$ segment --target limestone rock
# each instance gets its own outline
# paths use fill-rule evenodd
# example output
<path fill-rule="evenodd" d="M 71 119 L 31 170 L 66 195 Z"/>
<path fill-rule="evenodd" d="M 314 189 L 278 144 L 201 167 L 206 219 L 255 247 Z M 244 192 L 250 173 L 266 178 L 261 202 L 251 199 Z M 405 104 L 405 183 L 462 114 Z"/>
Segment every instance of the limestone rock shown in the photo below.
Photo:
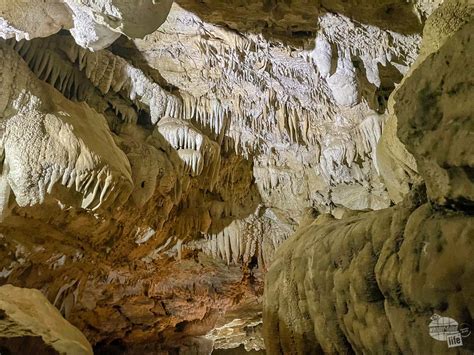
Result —
<path fill-rule="evenodd" d="M 74 28 L 71 29 L 71 33 L 78 44 L 85 48 L 96 50 L 102 49 L 107 47 L 111 44 L 119 37 L 121 33 L 133 38 L 142 38 L 146 35 L 156 30 L 165 20 L 169 12 L 173 0 L 141 0 L 132 2 L 120 0 L 83 0 L 79 1 L 69 0 L 64 1 L 69 7 L 71 11 L 74 24 Z"/>
<path fill-rule="evenodd" d="M 414 157 L 408 152 L 406 148 L 397 136 L 397 118 L 394 114 L 390 114 L 386 120 L 383 132 L 377 146 L 377 161 L 378 169 L 392 201 L 398 203 L 402 201 L 404 196 L 409 193 L 411 186 L 416 183 L 420 183 L 422 180 L 418 173 L 418 168 Z M 391 105 L 389 110 L 393 111 L 393 105 Z"/>
<path fill-rule="evenodd" d="M 414 238 L 416 232 L 405 232 L 404 225 L 416 229 L 415 223 L 451 242 L 439 224 L 470 231 L 468 217 L 470 150 L 463 150 L 460 158 L 427 155 L 427 142 L 419 143 L 406 129 L 419 102 L 410 92 L 429 82 L 438 83 L 425 60 L 443 73 L 441 54 L 453 34 L 470 20 L 465 1 L 447 1 L 437 10 L 440 0 L 333 0 L 225 0 L 139 0 L 66 0 L 59 2 L 2 2 L 0 31 L 4 39 L 0 45 L 0 282 L 41 290 L 66 319 L 82 330 L 98 353 L 208 353 L 214 351 L 263 351 L 261 313 L 264 276 L 274 261 L 269 277 L 274 278 L 285 254 L 293 261 L 286 239 L 304 240 L 294 248 L 303 255 L 298 265 L 316 264 L 327 272 L 314 273 L 317 287 L 338 279 L 338 307 L 350 298 L 379 299 L 371 273 L 366 285 L 364 275 L 382 255 L 383 238 Z M 368 323 L 367 330 L 358 323 L 346 335 L 332 313 L 311 309 L 302 322 L 292 312 L 289 319 L 307 335 L 313 318 L 323 325 L 322 315 L 330 320 L 335 333 L 317 333 L 322 348 L 348 349 L 347 338 L 359 348 L 418 350 L 420 344 L 405 344 L 387 331 L 377 341 L 371 336 L 389 322 L 404 330 L 406 318 L 357 306 L 348 317 Z M 449 178 L 462 182 L 435 191 L 446 197 L 446 202 L 432 191 L 439 178 L 427 174 L 427 162 L 456 173 Z M 432 295 L 412 295 L 416 290 L 401 279 L 404 297 L 434 308 Z M 428 186 L 428 199 L 400 201 L 425 179 Z M 452 133 L 451 141 L 469 129 L 468 114 L 456 133 L 446 123 L 434 130 L 440 141 L 443 129 Z M 360 257 L 339 279 L 332 274 L 331 266 Z M 392 296 L 389 283 L 382 283 L 379 292 L 396 304 L 391 309 L 400 312 L 398 293 Z M 454 54 L 468 40 L 457 38 L 450 58 L 458 64 L 469 52 Z M 334 294 L 312 293 L 311 283 L 302 285 L 330 308 Z M 294 295 L 296 286 L 282 304 L 305 304 Z M 461 303 L 444 296 L 438 311 L 442 313 L 444 297 L 455 312 Z M 408 245 L 406 269 L 417 255 Z M 429 118 L 417 117 L 417 124 L 428 125 Z M 467 88 L 462 107 L 469 111 Z M 286 317 L 286 308 L 270 310 Z M 419 313 L 406 313 L 420 323 Z M 373 236 L 378 245 L 365 247 Z M 453 74 L 449 86 L 461 80 Z M 448 206 L 458 218 L 453 224 Z M 405 111 L 399 109 L 401 101 L 408 103 Z M 463 287 L 458 293 L 470 295 Z"/>
<path fill-rule="evenodd" d="M 5 39 L 14 38 L 18 41 L 22 39 L 32 39 L 38 37 L 46 37 L 57 32 L 62 28 L 70 28 L 73 26 L 72 21 L 72 17 L 67 8 L 62 2 L 56 1 L 52 2 L 36 1 L 2 1 L 0 5 L 1 12 L 0 23 L 0 37 Z"/>
<path fill-rule="evenodd" d="M 398 97 L 397 92 L 399 88 L 404 88 L 404 85 L 400 85 L 394 91 L 390 97 L 387 104 L 388 111 L 384 130 L 377 148 L 377 161 L 380 173 L 391 197 L 394 202 L 399 202 L 408 191 L 410 185 L 418 183 L 421 181 L 416 163 L 414 157 L 409 153 L 397 134 L 398 122 L 394 107 Z M 433 11 L 431 16 L 427 20 L 423 32 L 423 41 L 421 46 L 419 55 L 402 81 L 403 83 L 430 54 L 437 51 L 450 37 L 454 33 L 471 20 L 474 12 L 473 5 L 468 1 L 449 0 L 444 2 L 442 6 Z"/>
<path fill-rule="evenodd" d="M 462 72 L 457 69 L 467 64 L 474 53 L 474 47 L 472 43 L 472 36 L 474 25 L 471 21 L 464 26 L 443 45 L 440 50 L 430 55 L 406 80 L 403 86 L 396 94 L 396 108 L 399 125 L 398 131 L 401 139 L 417 160 L 420 171 L 426 181 L 429 197 L 437 204 L 449 204 L 458 205 L 457 208 L 471 208 L 474 200 L 474 184 L 471 171 L 474 164 L 474 104 L 472 99 L 474 92 L 474 77 L 472 71 Z"/>
<path fill-rule="evenodd" d="M 402 202 L 388 209 L 344 217 L 338 221 L 328 221 L 320 217 L 310 224 L 301 228 L 280 247 L 266 277 L 264 303 L 264 334 L 267 352 L 274 353 L 308 354 L 321 352 L 332 353 L 363 352 L 406 353 L 443 353 L 448 345 L 432 339 L 427 327 L 431 319 L 439 314 L 468 324 L 472 323 L 471 300 L 474 296 L 472 272 L 465 261 L 474 251 L 469 237 L 473 235 L 472 198 L 472 156 L 472 107 L 473 88 L 471 74 L 453 69 L 465 66 L 472 55 L 472 8 L 463 3 L 448 2 L 433 14 L 433 24 L 444 13 L 460 20 L 446 26 L 455 32 L 438 38 L 439 49 L 430 43 L 423 48 L 432 48 L 432 53 L 425 52 L 394 94 L 394 116 L 398 121 L 398 135 L 414 158 L 420 175 L 426 184 L 426 196 L 423 189 L 406 186 L 413 176 L 401 176 L 414 168 L 400 142 L 388 140 L 395 135 L 395 126 L 379 145 L 379 165 L 388 181 L 403 182 L 391 186 L 392 191 L 403 187 L 408 193 Z M 466 338 L 459 353 L 473 351 L 473 340 Z M 392 181 L 386 169 L 387 165 L 393 171 Z"/>
<path fill-rule="evenodd" d="M 464 261 L 473 251 L 470 237 L 474 231 L 474 221 L 472 217 L 446 210 L 434 211 L 430 205 L 425 203 L 422 195 L 409 195 L 403 203 L 394 208 L 368 213 L 338 221 L 319 223 L 315 222 L 301 230 L 280 247 L 266 278 L 264 309 L 264 332 L 266 349 L 270 353 L 301 354 L 369 351 L 389 353 L 440 353 L 446 351 L 447 345 L 430 338 L 428 324 L 434 312 L 456 319 L 461 323 L 472 323 L 470 312 L 466 312 L 474 295 L 472 272 Z M 464 350 L 473 350 L 472 340 L 466 339 Z"/>
<path fill-rule="evenodd" d="M 64 28 L 70 30 L 77 43 L 83 47 L 95 50 L 106 48 L 118 38 L 121 33 L 133 38 L 141 38 L 157 29 L 165 21 L 173 0 L 142 0 L 131 3 L 126 1 L 116 0 L 105 1 L 101 0 L 93 0 L 75 1 L 71 0 L 46 2 L 36 0 L 31 2 L 25 1 L 3 1 L 0 5 L 1 14 L 0 21 L 0 37 L 6 39 L 14 37 L 17 41 L 24 39 L 28 40 L 38 37 L 46 37 L 55 33 Z"/>
<path fill-rule="evenodd" d="M 68 1 L 67 3 L 71 12 L 74 25 L 70 30 L 71 35 L 73 36 L 77 44 L 78 44 L 82 47 L 92 50 L 98 50 L 107 47 L 113 43 L 116 39 L 120 37 L 120 33 L 113 31 L 103 24 L 96 22 L 92 11 L 86 7 L 82 6 L 77 1 Z"/>
<path fill-rule="evenodd" d="M 132 185 L 129 163 L 124 154 L 115 144 L 104 118 L 84 104 L 76 103 L 67 100 L 51 87 L 35 78 L 22 61 L 17 63 L 19 56 L 8 46 L 1 46 L 3 67 L 10 67 L 14 70 L 2 72 L 2 82 L 5 86 L 2 116 L 4 127 L 2 147 L 5 157 L 3 164 L 3 173 L 16 198 L 16 202 L 21 206 L 43 203 L 48 195 L 62 195 L 62 197 L 55 196 L 64 204 L 74 205 L 74 196 L 66 195 L 61 189 L 73 189 L 83 197 L 75 204 L 87 208 L 97 208 L 105 202 L 123 204 L 130 194 Z M 22 90 L 15 86 L 8 86 L 15 77 L 26 85 Z M 60 73 L 58 78 L 63 82 L 67 77 Z"/>
<path fill-rule="evenodd" d="M 214 329 L 203 337 L 212 340 L 214 349 L 224 349 L 236 351 L 239 347 L 243 347 L 247 352 L 264 350 L 262 331 L 263 326 L 262 322 L 261 305 L 256 303 L 243 304 L 232 312 L 227 313 L 223 319 L 219 321 Z"/>
<path fill-rule="evenodd" d="M 93 354 L 91 346 L 83 334 L 63 318 L 59 312 L 45 297 L 40 291 L 33 289 L 26 289 L 15 287 L 11 285 L 2 285 L 0 289 L 0 348 L 2 352 L 7 351 L 14 353 L 25 353 L 29 351 L 36 353 L 79 355 Z"/>
<path fill-rule="evenodd" d="M 82 0 L 75 2 L 82 7 L 91 10 L 91 16 L 96 23 L 104 25 L 114 31 L 122 33 L 131 38 L 142 38 L 146 35 L 155 31 L 167 18 L 172 2 L 171 0 L 139 0 L 132 3 L 125 0 Z M 71 7 L 72 1 L 67 0 L 66 3 Z"/>

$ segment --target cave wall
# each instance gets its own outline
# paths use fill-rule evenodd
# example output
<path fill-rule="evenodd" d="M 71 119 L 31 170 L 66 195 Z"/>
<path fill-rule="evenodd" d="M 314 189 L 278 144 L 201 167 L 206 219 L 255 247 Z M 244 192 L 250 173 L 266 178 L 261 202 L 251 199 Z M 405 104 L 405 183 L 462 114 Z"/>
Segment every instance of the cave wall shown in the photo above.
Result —
<path fill-rule="evenodd" d="M 70 322 L 81 329 L 98 352 L 210 351 L 236 348 L 257 351 L 263 350 L 261 309 L 265 275 L 282 243 L 317 215 L 326 213 L 338 219 L 352 211 L 381 210 L 381 229 L 391 223 L 394 213 L 408 214 L 431 201 L 463 212 L 470 204 L 461 198 L 470 185 L 469 150 L 458 159 L 459 147 L 433 165 L 426 151 L 431 141 L 443 136 L 444 128 L 426 141 L 413 140 L 411 130 L 397 134 L 397 122 L 411 122 L 410 112 L 396 108 L 393 91 L 404 92 L 396 86 L 432 51 L 437 52 L 445 35 L 431 35 L 430 27 L 449 34 L 469 17 L 463 6 L 454 5 L 452 21 L 437 22 L 425 19 L 439 6 L 439 1 L 301 1 L 154 1 L 119 1 L 83 0 L 58 2 L 3 2 L 0 23 L 0 115 L 1 127 L 0 216 L 0 283 L 39 289 Z M 435 191 L 428 178 L 436 185 L 454 179 L 461 181 L 462 191 L 445 189 L 441 196 L 408 202 L 392 211 L 383 209 L 410 197 L 412 186 L 426 181 L 429 197 Z M 281 259 L 278 255 L 269 277 L 275 274 Z M 360 219 L 368 227 L 377 218 Z M 414 107 L 410 95 L 406 93 L 407 107 Z M 354 239 L 365 245 L 366 235 Z"/>
<path fill-rule="evenodd" d="M 474 220 L 472 216 L 472 151 L 472 74 L 458 70 L 469 63 L 474 51 L 471 39 L 473 31 L 472 4 L 446 1 L 427 22 L 425 51 L 393 94 L 394 112 L 397 122 L 397 135 L 414 159 L 423 182 L 415 188 L 396 206 L 378 211 L 348 215 L 338 221 L 324 214 L 302 228 L 281 246 L 266 277 L 264 301 L 264 333 L 267 352 L 289 354 L 371 352 L 400 353 L 469 353 L 474 347 L 472 337 L 463 338 L 463 347 L 448 349 L 446 342 L 437 341 L 430 336 L 429 325 L 434 314 L 455 319 L 461 324 L 472 324 L 474 292 L 471 259 L 473 252 Z"/>

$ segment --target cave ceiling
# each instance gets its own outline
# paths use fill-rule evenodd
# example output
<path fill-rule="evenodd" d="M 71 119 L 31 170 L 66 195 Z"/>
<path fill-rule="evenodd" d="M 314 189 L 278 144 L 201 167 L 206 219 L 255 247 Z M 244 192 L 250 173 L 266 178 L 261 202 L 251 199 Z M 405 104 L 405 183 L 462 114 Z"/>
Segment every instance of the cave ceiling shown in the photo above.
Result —
<path fill-rule="evenodd" d="M 0 283 L 40 289 L 71 323 L 78 327 L 98 351 L 153 343 L 156 349 L 189 348 L 235 348 L 262 350 L 262 298 L 265 275 L 278 247 L 309 219 L 326 212 L 337 218 L 352 211 L 381 210 L 400 202 L 420 177 L 413 157 L 396 137 L 390 96 L 419 56 L 424 22 L 441 1 L 232 0 L 169 0 L 131 2 L 115 0 L 70 0 L 58 2 L 2 3 L 0 27 L 0 107 L 2 168 L 0 178 Z M 392 161 L 404 160 L 396 170 Z"/>

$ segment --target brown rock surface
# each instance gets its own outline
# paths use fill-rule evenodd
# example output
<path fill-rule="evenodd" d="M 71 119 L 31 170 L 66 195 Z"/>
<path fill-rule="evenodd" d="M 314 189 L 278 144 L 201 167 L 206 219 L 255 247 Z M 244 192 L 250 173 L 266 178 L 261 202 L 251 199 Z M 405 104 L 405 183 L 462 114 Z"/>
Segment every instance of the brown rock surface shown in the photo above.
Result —
<path fill-rule="evenodd" d="M 67 0 L 59 3 L 0 1 L 0 60 L 0 283 L 39 289 L 66 319 L 82 330 L 98 353 L 191 353 L 263 351 L 262 328 L 274 329 L 273 321 L 261 324 L 264 277 L 282 243 L 296 232 L 292 242 L 282 248 L 268 280 L 278 280 L 284 254 L 299 267 L 280 278 L 292 281 L 292 273 L 310 270 L 308 262 L 318 266 L 311 283 L 297 285 L 267 313 L 292 320 L 282 332 L 296 331 L 309 339 L 288 349 L 286 332 L 280 335 L 286 350 L 313 351 L 316 337 L 322 349 L 382 349 L 419 350 L 422 343 L 407 344 L 389 332 L 378 334 L 388 324 L 420 323 L 426 309 L 452 309 L 456 316 L 466 318 L 461 298 L 472 295 L 467 287 L 446 283 L 454 295 L 421 294 L 405 279 L 396 280 L 392 272 L 411 273 L 418 241 L 417 224 L 434 233 L 441 242 L 423 233 L 435 261 L 462 244 L 465 255 L 446 272 L 459 275 L 470 250 L 464 237 L 452 245 L 444 226 L 470 232 L 468 213 L 472 202 L 471 145 L 460 144 L 470 139 L 470 87 L 460 88 L 450 109 L 450 95 L 462 78 L 456 71 L 445 72 L 442 55 L 457 64 L 471 54 L 466 37 L 449 38 L 469 20 L 468 1 L 448 1 L 437 10 L 440 0 L 333 0 L 196 1 L 142 0 Z M 403 263 L 376 269 L 382 255 L 395 263 L 393 250 L 404 235 L 417 241 L 404 248 Z M 302 287 L 319 302 L 308 302 L 302 321 L 295 305 L 306 306 L 295 294 Z M 428 198 L 416 197 L 413 186 L 426 179 Z M 431 98 L 429 111 L 426 107 L 413 92 L 419 89 Z M 435 126 L 429 117 L 436 111 L 449 113 Z M 278 282 L 266 284 L 275 294 L 289 287 Z M 333 312 L 343 312 L 349 304 L 346 325 Z M 381 297 L 386 298 L 391 311 L 380 310 Z M 408 300 L 421 309 L 407 311 L 404 302 Z M 317 320 L 316 335 L 311 335 L 311 319 Z M 429 145 L 443 139 L 447 139 L 430 152 Z M 412 111 L 422 112 L 413 122 Z M 293 258 L 291 248 L 302 254 Z M 334 275 L 336 266 L 345 271 Z"/>
<path fill-rule="evenodd" d="M 24 354 L 28 353 L 81 355 L 92 354 L 92 347 L 82 333 L 63 318 L 59 312 L 45 297 L 40 291 L 33 289 L 26 289 L 15 287 L 11 285 L 2 285 L 0 289 L 0 352 L 7 354 Z"/>

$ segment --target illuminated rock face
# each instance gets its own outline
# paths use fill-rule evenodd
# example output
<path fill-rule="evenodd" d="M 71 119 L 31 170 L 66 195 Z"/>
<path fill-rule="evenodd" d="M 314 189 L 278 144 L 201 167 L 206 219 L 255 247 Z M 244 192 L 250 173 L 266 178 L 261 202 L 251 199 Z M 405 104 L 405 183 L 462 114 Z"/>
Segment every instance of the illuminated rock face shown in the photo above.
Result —
<path fill-rule="evenodd" d="M 58 311 L 45 297 L 40 291 L 33 289 L 24 289 L 8 285 L 0 286 L 0 330 L 0 347 L 4 353 L 22 353 L 29 352 L 49 354 L 68 354 L 73 355 L 92 354 L 92 347 L 82 333 L 65 320 Z"/>
<path fill-rule="evenodd" d="M 463 344 L 463 351 L 473 350 L 473 340 L 466 337 L 458 342 L 445 336 L 435 337 L 428 326 L 434 313 L 453 319 L 460 324 L 472 324 L 471 300 L 474 296 L 472 265 L 467 261 L 474 251 L 471 239 L 474 232 L 472 176 L 473 136 L 472 74 L 459 71 L 474 53 L 472 38 L 474 9 L 461 3 L 447 2 L 429 20 L 423 54 L 394 94 L 394 112 L 398 125 L 398 136 L 413 155 L 427 190 L 415 189 L 398 205 L 385 210 L 363 213 L 337 221 L 323 215 L 302 228 L 279 248 L 265 281 L 264 311 L 264 330 L 267 350 L 271 353 L 291 353 L 306 354 L 315 352 L 342 353 L 353 351 L 368 351 L 390 353 L 442 353 L 455 344 Z M 434 37 L 439 45 L 433 46 L 431 41 Z M 446 29 L 447 19 L 454 21 Z"/>
<path fill-rule="evenodd" d="M 376 344 L 364 336 L 343 338 L 337 322 L 327 327 L 320 319 L 324 306 L 333 301 L 330 278 L 322 282 L 316 272 L 313 282 L 326 288 L 318 290 L 319 302 L 308 303 L 310 317 L 300 321 L 285 309 L 300 302 L 298 295 L 286 296 L 289 305 L 275 297 L 285 280 L 294 280 L 284 261 L 302 248 L 301 269 L 320 252 L 328 227 L 334 240 L 345 239 L 320 258 L 319 271 L 333 268 L 328 260 L 334 257 L 349 263 L 338 302 L 349 303 L 348 283 L 357 283 L 366 303 L 387 296 L 392 283 L 377 291 L 372 283 L 364 284 L 363 270 L 370 269 L 386 244 L 381 241 L 366 251 L 365 244 L 398 223 L 388 241 L 399 237 L 411 214 L 421 213 L 420 227 L 437 207 L 466 211 L 472 199 L 471 144 L 464 144 L 469 132 L 470 91 L 460 86 L 453 108 L 447 100 L 462 78 L 447 72 L 443 91 L 425 62 L 444 72 L 442 60 L 430 57 L 450 43 L 446 38 L 468 22 L 470 14 L 463 2 L 447 2 L 428 19 L 422 36 L 423 21 L 437 8 L 439 1 L 298 1 L 175 1 L 157 1 L 81 0 L 54 3 L 1 3 L 0 82 L 1 161 L 0 180 L 0 282 L 40 289 L 68 320 L 81 329 L 98 351 L 197 351 L 201 353 L 232 348 L 263 351 L 262 328 L 266 332 L 268 352 L 294 348 L 304 352 L 320 347 L 326 351 L 385 347 L 410 351 L 388 333 Z M 275 314 L 294 320 L 297 334 L 308 334 L 310 341 L 288 343 L 288 334 L 275 332 Z M 365 251 L 359 265 L 352 269 L 352 241 Z M 429 200 L 413 196 L 413 186 L 426 183 Z M 363 232 L 354 233 L 340 217 L 350 215 Z M 465 232 L 471 230 L 468 218 L 452 222 Z M 430 110 L 419 104 L 418 90 L 430 99 Z M 267 293 L 263 298 L 264 277 L 271 264 Z M 318 227 L 301 232 L 319 214 Z M 267 320 L 262 324 L 261 306 L 265 297 Z M 447 113 L 436 123 L 428 118 L 441 112 Z M 462 116 L 465 120 L 452 127 L 449 122 Z M 313 247 L 302 241 L 316 236 Z M 321 326 L 335 334 L 317 333 Z M 362 317 L 359 307 L 350 318 Z M 449 60 L 462 62 L 464 53 Z M 374 332 L 382 325 L 369 322 Z M 281 339 L 280 346 L 267 339 Z"/>
<path fill-rule="evenodd" d="M 12 38 L 17 40 L 49 36 L 64 28 L 69 30 L 79 46 L 93 50 L 99 50 L 105 48 L 111 44 L 122 34 L 134 38 L 142 38 L 147 34 L 157 29 L 165 20 L 171 8 L 172 0 L 139 0 L 132 3 L 122 0 L 84 0 L 76 1 L 70 0 L 46 2 L 35 0 L 30 2 L 24 1 L 2 2 L 2 12 L 0 18 L 0 37 L 5 39 Z"/>

